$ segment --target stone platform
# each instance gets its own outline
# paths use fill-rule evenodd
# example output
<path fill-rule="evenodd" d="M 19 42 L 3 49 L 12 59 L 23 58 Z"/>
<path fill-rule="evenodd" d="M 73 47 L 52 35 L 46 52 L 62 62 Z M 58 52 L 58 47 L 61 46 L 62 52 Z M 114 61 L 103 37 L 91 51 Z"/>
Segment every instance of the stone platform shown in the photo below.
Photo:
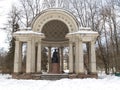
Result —
<path fill-rule="evenodd" d="M 44 80 L 58 80 L 64 78 L 69 78 L 69 75 L 67 74 L 35 74 L 32 76 L 37 78 L 35 79 L 39 78 L 37 79 Z"/>
<path fill-rule="evenodd" d="M 74 79 L 75 78 L 96 78 L 97 79 L 98 78 L 97 74 L 91 74 L 87 75 L 83 74 L 52 74 L 48 73 L 50 74 L 12 74 L 12 78 L 17 79 L 29 79 L 42 80 L 58 80 L 64 78 Z"/>

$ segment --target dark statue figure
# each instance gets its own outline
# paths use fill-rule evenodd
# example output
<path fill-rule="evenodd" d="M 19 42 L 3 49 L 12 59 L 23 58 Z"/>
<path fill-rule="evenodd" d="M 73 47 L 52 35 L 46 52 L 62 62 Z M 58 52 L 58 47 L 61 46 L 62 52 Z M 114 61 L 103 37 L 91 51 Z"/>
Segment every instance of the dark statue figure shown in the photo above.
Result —
<path fill-rule="evenodd" d="M 56 48 L 55 51 L 53 53 L 52 59 L 52 63 L 59 63 L 59 56 L 57 50 L 56 52 Z"/>

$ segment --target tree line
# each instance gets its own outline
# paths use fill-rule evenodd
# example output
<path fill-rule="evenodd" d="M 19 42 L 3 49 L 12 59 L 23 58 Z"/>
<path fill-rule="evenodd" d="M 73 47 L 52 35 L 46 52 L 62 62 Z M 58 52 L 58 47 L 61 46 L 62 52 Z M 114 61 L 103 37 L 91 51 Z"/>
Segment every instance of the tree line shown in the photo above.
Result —
<path fill-rule="evenodd" d="M 9 12 L 8 17 L 8 22 L 6 26 L 7 27 L 9 27 L 9 30 L 7 29 L 10 33 L 9 38 L 10 43 L 10 47 L 9 51 L 6 56 L 6 63 L 10 68 L 9 67 L 11 73 L 13 69 L 14 51 L 14 38 L 11 36 L 13 32 L 14 32 L 20 29 L 17 28 L 25 28 L 30 26 L 31 22 L 34 18 L 36 16 L 43 10 L 49 8 L 60 8 L 65 9 L 73 13 L 77 18 L 80 23 L 80 26 L 83 27 L 92 27 L 90 28 L 94 31 L 96 31 L 99 33 L 99 37 L 97 38 L 96 45 L 96 49 L 97 65 L 97 69 L 101 70 L 105 70 L 105 73 L 108 74 L 111 72 L 113 73 L 118 72 L 120 72 L 120 28 L 120 12 L 119 14 L 120 8 L 120 0 L 19 0 L 19 5 L 15 6 L 15 5 L 12 6 L 12 10 Z"/>

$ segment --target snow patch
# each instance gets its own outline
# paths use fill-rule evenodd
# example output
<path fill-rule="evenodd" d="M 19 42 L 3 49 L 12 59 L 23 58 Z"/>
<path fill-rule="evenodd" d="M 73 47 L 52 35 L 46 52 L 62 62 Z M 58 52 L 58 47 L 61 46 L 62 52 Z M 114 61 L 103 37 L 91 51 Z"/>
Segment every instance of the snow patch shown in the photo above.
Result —
<path fill-rule="evenodd" d="M 70 33 L 68 34 L 98 34 L 98 32 L 93 31 L 81 30 L 76 32 Z"/>
<path fill-rule="evenodd" d="M 48 80 L 21 80 L 13 79 L 12 80 L 11 75 L 8 75 L 0 74 L 0 90 L 120 90 L 120 86 L 119 88 L 120 82 L 120 77 L 117 77 L 113 75 L 108 75 L 102 74 L 101 78 L 102 77 L 104 78 L 100 79 L 102 78 L 96 79 L 89 78 L 85 79 L 64 79 L 52 81 Z"/>
<path fill-rule="evenodd" d="M 31 31 L 18 31 L 14 33 L 17 34 L 44 34 L 42 33 Z"/>

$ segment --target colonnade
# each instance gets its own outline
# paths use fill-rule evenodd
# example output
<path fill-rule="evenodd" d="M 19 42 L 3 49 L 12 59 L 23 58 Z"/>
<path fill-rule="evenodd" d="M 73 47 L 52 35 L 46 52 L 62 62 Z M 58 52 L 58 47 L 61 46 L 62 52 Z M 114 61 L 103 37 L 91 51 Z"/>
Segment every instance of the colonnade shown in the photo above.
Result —
<path fill-rule="evenodd" d="M 41 54 L 42 40 L 41 40 L 42 38 L 37 39 L 32 37 L 29 41 L 29 38 L 31 37 L 27 37 L 27 39 L 21 39 L 21 37 L 25 37 L 24 36 L 20 34 L 16 40 L 15 43 L 15 50 L 14 67 L 14 73 L 21 73 L 22 71 L 22 44 L 23 42 L 27 42 L 27 51 L 26 58 L 27 56 L 26 63 L 26 73 L 41 73 Z M 83 74 L 85 73 L 84 66 L 84 62 L 83 55 L 84 57 L 83 50 L 83 41 L 78 38 L 78 39 L 73 40 L 75 41 L 70 41 L 71 39 L 69 41 L 68 45 L 69 47 L 69 64 L 68 62 L 69 68 L 69 73 Z M 95 39 L 91 39 L 93 40 L 88 41 L 90 50 L 89 55 L 90 59 L 89 60 L 90 64 L 89 62 L 89 68 L 91 73 L 96 73 L 96 64 L 95 47 Z M 59 48 L 60 56 L 60 71 L 62 74 L 63 68 L 63 48 L 65 47 L 61 47 Z M 48 47 L 48 54 L 49 72 L 51 72 L 51 48 L 53 47 Z M 35 51 L 36 53 L 35 48 L 37 44 L 38 49 L 37 47 L 37 57 L 35 57 Z M 35 58 L 37 58 L 37 64 L 35 64 Z M 75 47 L 75 51 L 73 47 L 73 45 Z M 73 55 L 75 55 L 75 59 L 74 57 Z M 74 66 L 74 62 L 75 60 L 75 64 Z M 35 69 L 36 67 L 36 71 Z M 35 66 L 36 65 L 38 66 Z"/>

